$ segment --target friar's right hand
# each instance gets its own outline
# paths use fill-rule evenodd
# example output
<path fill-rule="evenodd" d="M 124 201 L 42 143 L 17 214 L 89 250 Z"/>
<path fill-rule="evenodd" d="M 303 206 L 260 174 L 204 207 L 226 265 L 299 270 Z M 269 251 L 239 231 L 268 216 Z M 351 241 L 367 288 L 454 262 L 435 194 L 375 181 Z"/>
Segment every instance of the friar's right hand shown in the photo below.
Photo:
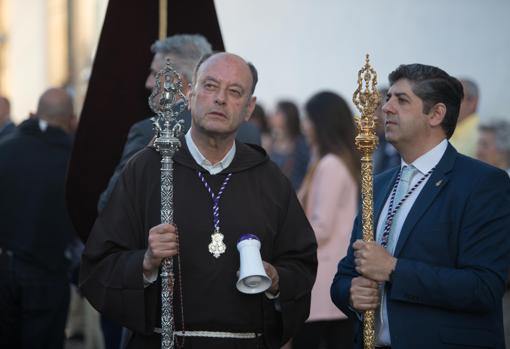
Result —
<path fill-rule="evenodd" d="M 143 271 L 146 276 L 154 273 L 159 267 L 163 259 L 177 255 L 179 246 L 177 229 L 174 225 L 168 224 L 160 224 L 150 229 L 148 237 L 148 247 L 145 253 L 143 263 Z"/>
<path fill-rule="evenodd" d="M 361 312 L 368 310 L 375 310 L 379 305 L 379 284 L 375 281 L 369 279 L 362 276 L 352 278 L 350 292 L 350 302 L 352 307 L 356 310 Z"/>

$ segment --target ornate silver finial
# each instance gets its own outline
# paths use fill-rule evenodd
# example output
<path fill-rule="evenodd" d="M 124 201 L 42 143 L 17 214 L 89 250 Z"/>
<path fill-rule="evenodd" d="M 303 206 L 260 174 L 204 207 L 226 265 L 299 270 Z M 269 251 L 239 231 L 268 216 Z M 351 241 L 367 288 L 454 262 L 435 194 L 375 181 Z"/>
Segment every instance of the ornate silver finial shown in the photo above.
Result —
<path fill-rule="evenodd" d="M 188 104 L 188 100 L 183 91 L 182 79 L 179 73 L 178 73 L 172 68 L 170 59 L 167 57 L 165 67 L 156 74 L 155 81 L 155 85 L 149 98 L 149 107 L 160 117 L 168 117 L 174 119 L 181 113 L 184 111 Z M 155 99 L 159 96 L 159 100 Z"/>
<path fill-rule="evenodd" d="M 183 85 L 181 76 L 172 68 L 170 59 L 167 57 L 165 67 L 155 75 L 155 85 L 149 98 L 149 106 L 156 115 L 153 119 L 153 124 L 157 137 L 155 143 L 156 149 L 161 152 L 163 156 L 170 150 L 176 151 L 180 146 L 179 138 L 182 132 L 182 127 L 183 121 L 176 118 L 187 108 L 188 100 L 183 91 Z"/>

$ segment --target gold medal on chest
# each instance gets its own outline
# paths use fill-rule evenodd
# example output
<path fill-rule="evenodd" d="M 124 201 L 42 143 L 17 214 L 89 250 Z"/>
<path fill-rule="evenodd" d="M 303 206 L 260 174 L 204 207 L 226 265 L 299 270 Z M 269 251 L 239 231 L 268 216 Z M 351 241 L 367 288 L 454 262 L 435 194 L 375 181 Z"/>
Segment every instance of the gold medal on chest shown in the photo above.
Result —
<path fill-rule="evenodd" d="M 211 242 L 208 246 L 209 251 L 215 258 L 219 258 L 221 254 L 223 254 L 226 250 L 226 246 L 224 242 L 223 243 L 224 235 L 220 233 L 219 229 L 216 229 L 211 236 Z"/>

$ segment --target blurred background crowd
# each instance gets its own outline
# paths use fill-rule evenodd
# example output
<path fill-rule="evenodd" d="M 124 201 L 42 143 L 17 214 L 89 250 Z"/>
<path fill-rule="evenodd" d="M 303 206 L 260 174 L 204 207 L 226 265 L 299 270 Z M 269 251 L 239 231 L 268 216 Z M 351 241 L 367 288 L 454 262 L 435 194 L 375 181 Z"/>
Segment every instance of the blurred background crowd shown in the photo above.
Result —
<path fill-rule="evenodd" d="M 96 1 L 93 8 L 80 1 L 0 1 L 0 156 L 0 271 L 17 261 L 16 290 L 11 277 L 0 276 L 0 303 L 9 300 L 24 304 L 26 312 L 11 314 L 12 323 L 22 323 L 36 332 L 39 321 L 52 322 L 56 333 L 47 335 L 55 340 L 47 348 L 57 348 L 63 343 L 68 348 L 113 349 L 122 348 L 122 328 L 100 316 L 80 295 L 76 284 L 82 243 L 74 230 L 65 207 L 64 192 L 65 177 L 99 32 L 107 1 Z M 332 303 L 329 296 L 329 287 L 336 271 L 337 262 L 346 254 L 354 218 L 358 210 L 360 177 L 360 157 L 354 145 L 356 130 L 351 95 L 344 86 L 354 86 L 356 69 L 348 77 L 344 76 L 337 89 L 332 82 L 304 87 L 297 94 L 293 85 L 276 84 L 278 89 L 289 91 L 287 97 L 262 84 L 262 97 L 248 122 L 255 131 L 256 141 L 290 180 L 314 229 L 318 243 L 319 270 L 313 291 L 310 317 L 293 348 L 312 348 L 319 343 L 319 348 L 348 348 L 353 336 L 351 322 Z M 494 67 L 487 72 L 479 69 L 457 71 L 464 88 L 464 96 L 456 130 L 450 141 L 459 152 L 510 172 L 510 110 L 499 107 L 508 100 L 508 88 L 499 80 L 491 85 L 491 75 L 498 74 L 497 64 L 487 60 L 478 64 Z M 374 156 L 374 173 L 380 173 L 401 163 L 397 152 L 384 138 L 384 114 L 379 107 L 377 111 L 379 145 Z M 13 32 L 13 22 L 21 18 L 28 22 L 34 15 L 40 23 L 40 13 L 48 14 L 43 26 L 48 29 L 37 38 L 27 38 L 27 33 Z M 240 38 L 227 35 L 234 16 L 229 17 L 226 8 L 239 6 L 227 1 L 216 1 L 228 51 Z M 46 42 L 44 57 L 25 57 L 23 53 L 30 44 L 39 45 Z M 259 57 L 260 65 L 253 61 L 261 73 L 261 81 L 267 85 L 275 81 L 263 68 L 269 64 Z M 510 331 L 510 296 L 507 285 L 505 309 L 505 330 Z M 503 12 L 509 6 L 495 0 L 491 11 Z M 510 35 L 496 28 L 504 37 L 494 38 L 508 44 Z M 391 67 L 408 62 L 387 58 Z M 51 63 L 43 66 L 31 66 L 32 59 Z M 305 67 L 284 67 L 295 75 Z M 320 75 L 313 72 L 319 67 L 306 65 L 307 74 Z M 339 66 L 346 52 L 334 58 Z M 13 64 L 14 55 L 21 55 L 20 64 Z M 22 78 L 12 79 L 23 69 L 27 70 Z M 386 76 L 379 75 L 381 86 L 386 85 Z M 23 235 L 14 236 L 7 231 L 22 231 Z M 386 89 L 380 87 L 381 99 L 385 99 Z M 420 60 L 424 63 L 435 65 L 437 61 Z M 502 86 L 506 95 L 493 86 Z M 28 13 L 27 6 L 39 10 Z M 358 45 L 355 50 L 365 50 L 364 45 Z M 463 46 L 467 57 L 469 43 Z M 467 27 L 477 27 L 476 23 L 467 23 Z M 276 54 L 266 50 L 267 57 Z M 469 14 L 478 11 L 475 5 Z M 299 49 L 311 51 L 296 44 Z M 463 6 L 473 5 L 468 1 Z"/>

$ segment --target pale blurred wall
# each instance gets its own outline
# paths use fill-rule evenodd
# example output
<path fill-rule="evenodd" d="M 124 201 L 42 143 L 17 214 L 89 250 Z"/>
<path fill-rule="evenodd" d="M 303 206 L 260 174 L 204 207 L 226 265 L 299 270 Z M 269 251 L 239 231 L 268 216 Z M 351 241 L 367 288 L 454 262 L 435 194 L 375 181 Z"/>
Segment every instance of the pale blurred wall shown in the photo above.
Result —
<path fill-rule="evenodd" d="M 373 0 L 358 1 L 332 0 L 215 0 L 224 39 L 227 50 L 238 53 L 252 61 L 260 72 L 260 82 L 255 95 L 268 107 L 272 107 L 278 98 L 289 97 L 303 104 L 317 90 L 330 89 L 338 92 L 350 100 L 356 84 L 357 72 L 363 64 L 365 53 L 370 53 L 381 83 L 387 85 L 387 74 L 400 64 L 417 62 L 439 66 L 451 74 L 471 77 L 479 83 L 482 95 L 480 109 L 482 117 L 501 115 L 510 118 L 510 90 L 508 86 L 510 81 L 510 19 L 510 0 L 393 0 L 389 1 Z"/>
<path fill-rule="evenodd" d="M 11 101 L 13 118 L 17 123 L 26 118 L 30 112 L 35 112 L 38 98 L 45 89 L 51 86 L 69 85 L 76 98 L 76 112 L 79 113 L 84 96 L 95 49 L 106 9 L 107 0 L 0 0 L 0 33 L 5 38 L 0 45 L 0 93 L 6 95 Z"/>
<path fill-rule="evenodd" d="M 257 94 L 266 107 L 272 107 L 279 98 L 291 98 L 301 104 L 315 92 L 325 89 L 337 91 L 350 100 L 356 81 L 358 69 L 362 66 L 365 53 L 370 53 L 382 84 L 386 84 L 387 74 L 401 63 L 419 62 L 436 65 L 455 75 L 472 77 L 479 83 L 482 95 L 480 109 L 482 117 L 497 115 L 510 116 L 509 93 L 510 70 L 506 67 L 510 59 L 510 1 L 506 0 L 394 0 L 390 1 L 370 0 L 360 1 L 330 0 L 215 0 L 218 14 L 227 50 L 241 54 L 253 62 L 259 70 L 260 78 Z M 14 119 L 20 121 L 35 109 L 38 96 L 50 85 L 69 80 L 75 90 L 78 112 L 81 106 L 92 61 L 108 0 L 0 0 L 0 34 L 4 34 L 6 39 L 0 46 L 0 92 L 11 98 Z M 71 21 L 71 32 L 57 33 L 68 21 Z M 66 12 L 62 7 L 71 6 Z"/>
<path fill-rule="evenodd" d="M 7 25 L 6 20 L 7 22 L 7 5 L 6 0 L 0 0 L 0 94 L 5 93 L 4 88 L 5 84 L 7 80 L 5 65 L 6 58 L 7 40 L 7 36 L 6 31 Z"/>
<path fill-rule="evenodd" d="M 47 84 L 48 76 L 48 64 L 47 45 L 48 29 L 46 25 L 47 9 L 46 2 L 39 0 L 16 0 L 4 1 L 4 8 L 7 12 L 2 16 L 6 19 L 5 34 L 6 38 L 4 56 L 4 66 L 2 72 L 5 76 L 2 87 L 3 91 L 11 100 L 11 113 L 15 121 L 26 118 L 29 112 L 35 110 L 37 99 Z"/>

